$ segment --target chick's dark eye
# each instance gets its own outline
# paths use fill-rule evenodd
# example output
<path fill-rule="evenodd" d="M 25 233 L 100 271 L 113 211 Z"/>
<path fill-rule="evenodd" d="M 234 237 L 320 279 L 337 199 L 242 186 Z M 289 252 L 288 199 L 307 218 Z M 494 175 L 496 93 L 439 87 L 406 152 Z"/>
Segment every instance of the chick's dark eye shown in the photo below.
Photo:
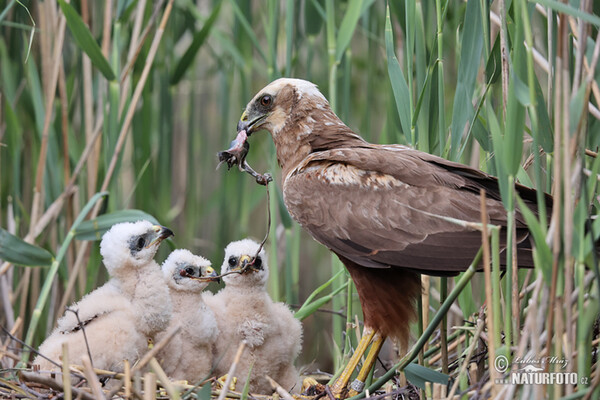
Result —
<path fill-rule="evenodd" d="M 272 101 L 272 97 L 269 95 L 265 95 L 261 97 L 260 102 L 263 107 L 267 107 L 271 105 Z"/>
<path fill-rule="evenodd" d="M 254 262 L 254 267 L 258 269 L 262 269 L 262 261 L 261 257 L 257 257 Z"/>
<path fill-rule="evenodd" d="M 137 248 L 141 250 L 145 245 L 145 239 L 142 237 L 140 237 L 137 241 L 137 245 L 136 243 Z"/>
<path fill-rule="evenodd" d="M 194 276 L 195 271 L 194 270 L 192 267 L 186 267 L 185 270 L 186 274 L 192 276 Z"/>
<path fill-rule="evenodd" d="M 238 260 L 237 261 L 237 257 L 231 256 L 228 260 L 228 265 L 232 267 L 236 265 Z"/>

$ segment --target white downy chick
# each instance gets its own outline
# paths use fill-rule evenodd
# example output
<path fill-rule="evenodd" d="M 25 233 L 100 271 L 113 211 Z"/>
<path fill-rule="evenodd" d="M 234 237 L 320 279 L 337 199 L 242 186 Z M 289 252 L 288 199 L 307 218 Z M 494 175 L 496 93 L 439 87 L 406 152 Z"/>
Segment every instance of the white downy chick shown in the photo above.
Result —
<path fill-rule="evenodd" d="M 201 293 L 211 281 L 219 280 L 209 261 L 202 257 L 194 255 L 189 251 L 180 249 L 172 252 L 162 265 L 163 274 L 169 288 L 173 309 L 172 319 L 168 330 L 178 325 L 181 327 L 180 331 L 172 338 L 164 349 L 160 351 L 157 357 L 166 374 L 171 378 L 177 380 L 184 380 L 190 383 L 196 383 L 208 377 L 212 367 L 213 353 L 213 346 L 218 334 L 217 324 L 213 311 L 205 305 Z M 158 340 L 162 339 L 160 334 Z"/>
<path fill-rule="evenodd" d="M 111 278 L 107 283 L 83 297 L 80 301 L 68 308 L 77 312 L 84 329 L 79 324 L 74 313 L 67 310 L 58 321 L 55 329 L 39 348 L 38 352 L 59 363 L 62 358 L 62 343 L 68 343 L 70 364 L 82 365 L 82 358 L 88 354 L 83 333 L 85 329 L 94 368 L 119 372 L 123 372 L 123 360 L 128 359 L 132 365 L 148 350 L 148 340 L 167 327 L 171 316 L 171 300 L 159 266 L 153 259 L 160 244 L 164 240 L 174 234 L 170 229 L 146 221 L 140 221 L 133 223 L 117 223 L 103 235 L 100 247 L 103 262 Z M 58 367 L 42 357 L 37 355 L 32 364 L 39 365 L 40 371 L 59 371 Z"/>
<path fill-rule="evenodd" d="M 220 333 L 215 348 L 215 371 L 218 377 L 228 372 L 241 340 L 246 340 L 246 350 L 237 366 L 235 374 L 240 388 L 244 386 L 251 368 L 249 391 L 255 394 L 272 394 L 273 388 L 264 376 L 268 375 L 288 391 L 298 391 L 299 375 L 293 363 L 301 349 L 302 329 L 300 322 L 295 318 L 286 304 L 273 302 L 265 289 L 269 272 L 264 248 L 252 262 L 259 248 L 259 244 L 249 239 L 230 243 L 225 250 L 225 258 L 221 270 L 221 274 L 242 269 L 251 263 L 243 273 L 235 273 L 223 276 L 226 286 L 216 294 L 204 293 L 205 301 L 215 312 Z"/>

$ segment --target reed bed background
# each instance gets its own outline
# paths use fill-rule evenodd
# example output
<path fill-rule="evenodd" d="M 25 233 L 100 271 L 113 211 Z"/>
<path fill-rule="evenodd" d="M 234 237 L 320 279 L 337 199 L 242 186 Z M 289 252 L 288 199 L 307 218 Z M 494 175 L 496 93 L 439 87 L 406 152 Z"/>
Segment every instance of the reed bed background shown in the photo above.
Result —
<path fill-rule="evenodd" d="M 499 230 L 482 220 L 484 274 L 473 274 L 474 267 L 455 279 L 425 278 L 420 320 L 414 328 L 415 348 L 395 366 L 403 370 L 414 357 L 429 370 L 406 372 L 411 383 L 454 378 L 447 390 L 458 394 L 526 398 L 598 398 L 599 290 L 598 253 L 593 250 L 600 234 L 599 206 L 600 78 L 599 2 L 585 0 L 564 3 L 553 0 L 476 1 L 272 0 L 209 0 L 26 1 L 6 0 L 0 6 L 0 260 L 1 325 L 14 337 L 37 347 L 69 304 L 105 281 L 96 238 L 112 222 L 148 214 L 176 232 L 170 247 L 185 247 L 212 260 L 214 266 L 220 267 L 226 243 L 248 236 L 260 239 L 267 233 L 267 211 L 273 216 L 267 243 L 271 268 L 269 290 L 274 299 L 290 303 L 304 323 L 304 346 L 298 363 L 311 373 L 320 370 L 334 373 L 349 355 L 359 333 L 360 305 L 342 265 L 291 221 L 283 205 L 273 144 L 266 133 L 253 136 L 249 162 L 259 171 L 275 174 L 268 205 L 264 188 L 237 170 L 216 169 L 216 154 L 234 138 L 236 123 L 246 102 L 268 82 L 282 76 L 307 79 L 316 82 L 342 120 L 372 143 L 401 143 L 482 169 L 499 177 L 504 203 L 511 219 L 519 202 L 511 183 L 518 182 L 554 194 L 554 211 L 542 209 L 539 217 L 525 213 L 536 241 L 536 269 L 517 272 L 511 255 L 506 273 L 499 271 Z M 546 371 L 578 373 L 578 385 L 496 385 L 519 359 L 553 357 L 569 364 L 545 363 Z M 4 331 L 0 348 L 2 368 L 9 373 L 28 353 Z M 399 359 L 392 345 L 380 358 L 389 369 Z M 384 384 L 390 390 L 392 372 L 370 385 L 370 393 Z M 507 357 L 508 370 L 493 367 L 498 355 Z M 445 298 L 459 295 L 451 307 Z M 164 248 L 157 258 L 162 261 L 169 250 Z"/>

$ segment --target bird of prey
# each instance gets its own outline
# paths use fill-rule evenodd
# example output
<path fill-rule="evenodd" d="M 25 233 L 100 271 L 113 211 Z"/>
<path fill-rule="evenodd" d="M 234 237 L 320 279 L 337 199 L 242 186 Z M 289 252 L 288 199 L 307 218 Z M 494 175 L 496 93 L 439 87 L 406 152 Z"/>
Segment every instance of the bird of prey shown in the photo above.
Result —
<path fill-rule="evenodd" d="M 170 327 L 181 326 L 180 330 L 159 353 L 157 357 L 166 374 L 171 378 L 195 383 L 207 378 L 212 368 L 213 354 L 213 346 L 218 334 L 217 323 L 213 311 L 204 304 L 202 293 L 210 281 L 218 280 L 217 276 L 209 261 L 202 257 L 193 254 L 187 250 L 180 249 L 172 252 L 162 265 L 162 270 L 170 292 L 173 311 Z M 156 340 L 162 339 L 160 334 Z"/>
<path fill-rule="evenodd" d="M 81 300 L 68 308 L 78 314 L 67 311 L 58 321 L 55 329 L 39 348 L 39 353 L 56 362 L 62 360 L 62 343 L 68 343 L 70 363 L 81 365 L 83 357 L 87 355 L 86 336 L 93 365 L 96 368 L 118 372 L 123 372 L 123 360 L 127 359 L 132 363 L 147 351 L 149 339 L 167 327 L 171 314 L 171 300 L 159 266 L 153 259 L 161 242 L 174 234 L 170 229 L 145 221 L 140 221 L 133 223 L 121 223 L 114 225 L 103 235 L 100 246 L 100 251 L 110 278 L 106 284 L 84 296 Z M 33 363 L 39 366 L 41 372 L 49 371 L 53 373 L 61 369 L 38 354 Z"/>
<path fill-rule="evenodd" d="M 216 316 L 220 333 L 217 341 L 215 359 L 217 376 L 227 373 L 232 362 L 239 344 L 242 340 L 246 340 L 246 349 L 236 368 L 236 375 L 239 385 L 245 386 L 250 369 L 249 389 L 250 393 L 269 394 L 274 391 L 265 376 L 269 376 L 287 390 L 298 389 L 299 374 L 293 364 L 301 348 L 302 328 L 300 323 L 285 304 L 273 302 L 266 290 L 266 285 L 269 271 L 264 250 L 258 252 L 259 244 L 249 239 L 229 243 L 225 250 L 225 257 L 221 270 L 226 287 L 214 295 L 205 293 L 205 301 L 213 310 Z"/>
<path fill-rule="evenodd" d="M 420 292 L 420 274 L 451 276 L 467 269 L 481 245 L 481 233 L 473 228 L 457 224 L 451 219 L 480 223 L 480 189 L 487 191 L 486 207 L 490 223 L 506 227 L 507 221 L 496 178 L 476 169 L 400 145 L 378 145 L 369 143 L 346 126 L 331 109 L 329 103 L 313 83 L 303 80 L 281 78 L 264 87 L 247 105 L 238 124 L 238 137 L 248 137 L 260 129 L 270 132 L 275 145 L 278 163 L 282 170 L 282 188 L 285 206 L 292 217 L 319 242 L 336 254 L 345 266 L 354 282 L 363 308 L 365 331 L 359 349 L 331 389 L 336 397 L 342 397 L 354 369 L 369 343 L 373 342 L 370 360 L 374 360 L 385 337 L 396 337 L 406 346 L 409 333 L 409 324 L 416 316 L 415 301 Z M 517 210 L 516 221 L 519 266 L 532 266 L 532 243 L 523 216 Z M 518 185 L 517 192 L 530 208 L 535 209 L 535 191 Z M 365 362 L 354 385 L 360 389 L 371 366 Z"/>

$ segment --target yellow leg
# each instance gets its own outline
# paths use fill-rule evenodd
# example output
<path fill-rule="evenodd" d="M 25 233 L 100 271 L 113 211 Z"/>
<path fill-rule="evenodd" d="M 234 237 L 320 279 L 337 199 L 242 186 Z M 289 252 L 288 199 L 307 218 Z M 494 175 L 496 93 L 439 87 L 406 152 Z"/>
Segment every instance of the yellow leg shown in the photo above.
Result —
<path fill-rule="evenodd" d="M 360 370 L 358 375 L 351 385 L 348 395 L 350 397 L 354 396 L 362 392 L 364 388 L 364 383 L 366 379 L 377 359 L 377 357 L 386 338 L 378 333 L 373 336 L 371 348 Z"/>
<path fill-rule="evenodd" d="M 356 349 L 341 374 L 332 386 L 331 389 L 333 396 L 338 399 L 344 398 L 345 390 L 348 383 L 361 358 L 364 354 L 376 333 L 373 328 L 365 327 L 363 331 L 362 337 L 358 344 Z"/>

